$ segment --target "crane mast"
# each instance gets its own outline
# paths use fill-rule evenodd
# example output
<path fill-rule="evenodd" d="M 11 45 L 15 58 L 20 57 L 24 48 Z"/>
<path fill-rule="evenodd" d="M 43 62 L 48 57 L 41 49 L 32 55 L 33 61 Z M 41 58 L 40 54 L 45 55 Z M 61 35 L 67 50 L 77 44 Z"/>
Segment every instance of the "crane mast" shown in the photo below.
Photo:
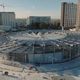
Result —
<path fill-rule="evenodd" d="M 0 4 L 0 7 L 4 8 L 3 9 L 3 11 L 5 11 L 5 7 L 7 7 L 3 4 Z"/>

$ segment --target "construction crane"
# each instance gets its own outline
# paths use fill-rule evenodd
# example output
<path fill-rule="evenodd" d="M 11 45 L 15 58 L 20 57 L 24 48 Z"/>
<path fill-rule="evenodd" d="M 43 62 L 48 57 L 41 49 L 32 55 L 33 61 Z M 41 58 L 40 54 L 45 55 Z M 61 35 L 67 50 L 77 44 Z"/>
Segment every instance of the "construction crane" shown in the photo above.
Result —
<path fill-rule="evenodd" d="M 3 4 L 0 4 L 0 5 L 3 9 L 3 11 L 5 11 L 5 7 L 7 7 Z"/>

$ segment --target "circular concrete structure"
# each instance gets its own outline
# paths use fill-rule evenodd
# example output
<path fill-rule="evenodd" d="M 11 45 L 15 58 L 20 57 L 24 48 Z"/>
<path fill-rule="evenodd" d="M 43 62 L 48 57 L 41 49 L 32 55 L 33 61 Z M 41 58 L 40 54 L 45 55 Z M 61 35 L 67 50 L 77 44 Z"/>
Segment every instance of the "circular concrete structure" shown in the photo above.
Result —
<path fill-rule="evenodd" d="M 29 31 L 25 32 L 18 32 L 13 34 L 9 34 L 9 36 L 8 36 L 10 40 L 10 42 L 5 45 L 7 46 L 3 45 L 1 46 L 3 46 L 1 50 L 1 52 L 6 54 L 8 55 L 8 59 L 21 62 L 28 63 L 33 63 L 37 64 L 35 63 L 41 64 L 56 63 L 60 63 L 68 61 L 73 59 L 79 56 L 80 50 L 80 42 L 79 38 L 80 40 L 79 36 L 80 38 L 79 34 L 75 33 L 74 34 L 69 32 L 64 33 L 60 31 L 55 32 L 53 31 L 43 31 L 45 32 L 39 31 Z M 75 38 L 78 36 L 79 39 Z"/>

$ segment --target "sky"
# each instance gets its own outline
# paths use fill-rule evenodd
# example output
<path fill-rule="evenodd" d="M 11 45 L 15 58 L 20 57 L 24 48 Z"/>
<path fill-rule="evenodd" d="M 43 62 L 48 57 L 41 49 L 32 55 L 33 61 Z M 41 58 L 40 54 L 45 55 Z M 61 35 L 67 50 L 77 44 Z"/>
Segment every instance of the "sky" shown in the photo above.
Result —
<path fill-rule="evenodd" d="M 4 4 L 5 5 L 5 9 L 3 9 L 0 5 L 0 11 L 8 11 L 15 12 L 16 13 L 16 17 L 19 18 L 27 18 L 29 16 L 51 16 L 51 17 L 56 19 L 60 18 L 61 14 L 61 2 L 72 2 L 76 3 L 78 1 L 76 0 L 0 0 L 0 4 Z"/>

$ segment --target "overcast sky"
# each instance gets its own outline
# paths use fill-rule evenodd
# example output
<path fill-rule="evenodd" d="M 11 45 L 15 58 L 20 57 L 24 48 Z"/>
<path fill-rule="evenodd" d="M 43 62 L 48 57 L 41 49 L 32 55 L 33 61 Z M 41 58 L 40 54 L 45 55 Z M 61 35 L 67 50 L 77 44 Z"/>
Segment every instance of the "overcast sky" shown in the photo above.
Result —
<path fill-rule="evenodd" d="M 77 0 L 0 0 L 0 4 L 4 4 L 6 7 L 5 6 L 5 11 L 14 11 L 16 13 L 16 17 L 21 18 L 26 18 L 31 15 L 32 16 L 52 16 L 52 18 L 60 18 L 61 12 L 61 2 L 72 2 L 76 3 Z M 2 7 L 0 7 L 0 11 L 4 11 Z"/>

